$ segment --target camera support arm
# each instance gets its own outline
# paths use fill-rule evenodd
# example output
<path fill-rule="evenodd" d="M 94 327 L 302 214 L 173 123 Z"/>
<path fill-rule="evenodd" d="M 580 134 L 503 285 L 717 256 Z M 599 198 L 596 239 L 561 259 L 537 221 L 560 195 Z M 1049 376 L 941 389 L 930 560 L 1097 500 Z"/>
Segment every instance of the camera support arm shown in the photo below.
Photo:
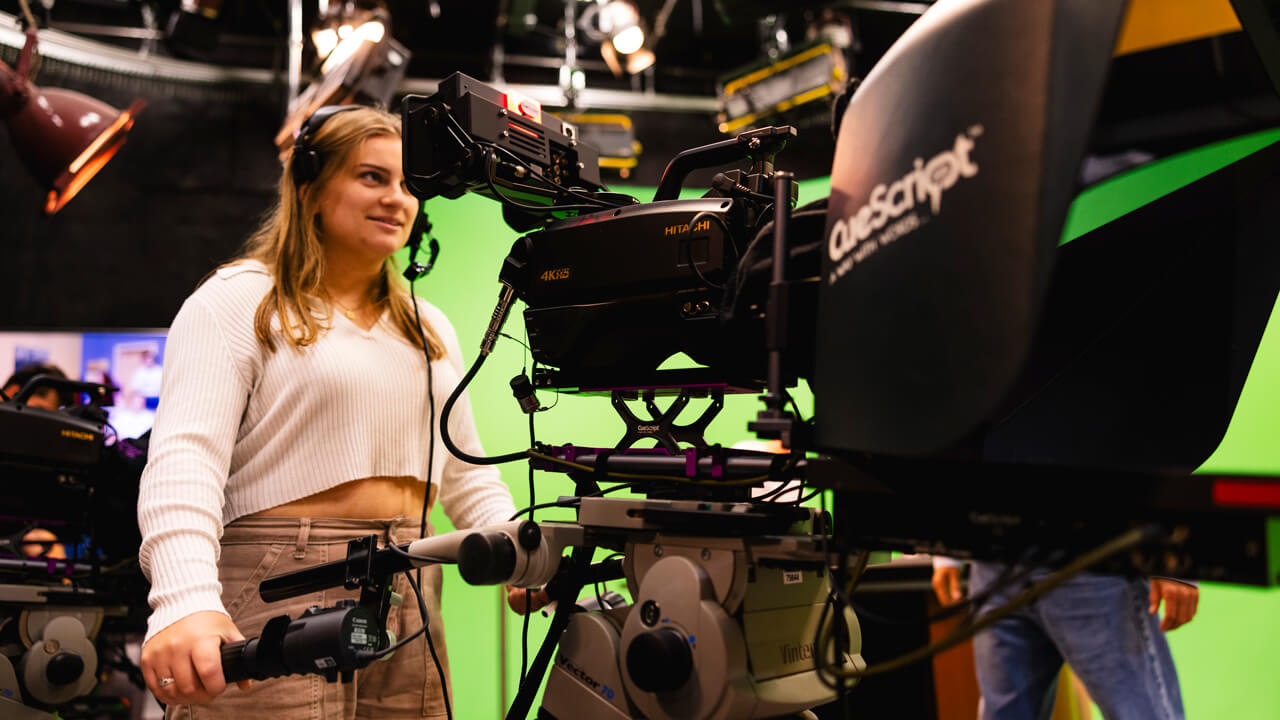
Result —
<path fill-rule="evenodd" d="M 775 214 L 773 231 L 772 275 L 769 288 L 767 311 L 766 342 L 768 353 L 767 393 L 761 397 L 767 408 L 758 413 L 757 419 L 747 424 L 748 428 L 764 438 L 779 439 L 785 448 L 793 449 L 797 440 L 803 442 L 805 438 L 797 437 L 797 431 L 804 431 L 798 419 L 785 410 L 785 393 L 783 385 L 783 355 L 788 346 L 786 319 L 789 313 L 789 285 L 787 277 L 788 240 L 787 233 L 791 212 L 788 200 L 791 196 L 794 178 L 790 172 L 778 172 L 775 179 Z"/>

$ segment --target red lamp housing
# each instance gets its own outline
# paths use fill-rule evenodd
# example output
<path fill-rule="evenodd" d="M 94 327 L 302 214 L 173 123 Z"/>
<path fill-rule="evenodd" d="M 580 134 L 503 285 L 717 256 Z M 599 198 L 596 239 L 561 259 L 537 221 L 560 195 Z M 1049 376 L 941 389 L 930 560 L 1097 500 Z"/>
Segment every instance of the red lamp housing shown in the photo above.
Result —
<path fill-rule="evenodd" d="M 26 42 L 16 71 L 0 61 L 0 115 L 6 118 L 15 150 L 32 175 L 49 191 L 43 211 L 48 215 L 56 213 L 104 166 L 123 144 L 136 116 L 146 103 L 137 98 L 124 112 L 81 93 L 55 88 L 42 89 L 27 81 L 27 71 L 37 46 L 35 29 L 28 29 Z"/>

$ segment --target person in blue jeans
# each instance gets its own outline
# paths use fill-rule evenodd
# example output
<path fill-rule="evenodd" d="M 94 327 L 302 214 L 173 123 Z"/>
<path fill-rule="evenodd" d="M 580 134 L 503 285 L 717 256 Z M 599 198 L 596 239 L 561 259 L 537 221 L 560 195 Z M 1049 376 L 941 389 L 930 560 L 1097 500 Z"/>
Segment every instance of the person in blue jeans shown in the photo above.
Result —
<path fill-rule="evenodd" d="M 1065 661 L 1081 681 L 1106 720 L 1183 720 L 1184 714 L 1176 671 L 1164 633 L 1191 621 L 1198 606 L 1198 587 L 1176 580 L 1081 573 L 1030 604 L 974 636 L 973 648 L 981 698 L 981 720 L 1040 720 L 1051 716 L 1057 676 Z M 958 603 L 964 596 L 960 562 L 935 557 L 933 587 L 942 606 Z M 969 593 L 978 597 L 1007 575 L 1008 565 L 975 561 L 969 579 Z M 1037 568 L 1008 587 L 996 590 L 982 605 L 982 613 L 1000 606 L 1052 571 Z M 1158 613 L 1163 602 L 1163 619 Z"/>

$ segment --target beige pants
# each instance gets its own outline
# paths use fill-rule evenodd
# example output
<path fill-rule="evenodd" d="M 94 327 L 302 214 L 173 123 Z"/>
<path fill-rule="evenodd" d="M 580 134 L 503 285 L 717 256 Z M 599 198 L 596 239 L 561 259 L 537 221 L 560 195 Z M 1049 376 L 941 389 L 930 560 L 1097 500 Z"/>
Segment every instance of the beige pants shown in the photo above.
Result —
<path fill-rule="evenodd" d="M 384 661 L 377 661 L 356 673 L 353 683 L 327 683 L 321 675 L 295 675 L 255 682 L 248 693 L 233 685 L 208 706 L 169 706 L 165 720 L 316 720 L 368 718 L 446 718 L 444 698 L 439 678 L 424 637 L 419 637 Z M 219 567 L 223 605 L 246 638 L 258 637 L 268 619 L 285 613 L 294 618 L 310 606 L 328 607 L 343 598 L 358 598 L 358 592 L 335 588 L 269 604 L 262 601 L 257 587 L 264 578 L 346 558 L 347 540 L 376 533 L 381 542 L 407 543 L 419 537 L 419 520 L 400 517 L 384 521 L 296 518 L 248 518 L 233 522 L 225 528 Z M 439 565 L 422 568 L 423 599 L 428 610 L 431 636 L 447 677 L 448 666 L 440 607 L 442 574 Z M 417 600 L 403 572 L 395 577 L 393 591 L 403 596 L 403 605 L 391 607 L 386 626 L 398 638 L 405 638 L 422 626 Z"/>

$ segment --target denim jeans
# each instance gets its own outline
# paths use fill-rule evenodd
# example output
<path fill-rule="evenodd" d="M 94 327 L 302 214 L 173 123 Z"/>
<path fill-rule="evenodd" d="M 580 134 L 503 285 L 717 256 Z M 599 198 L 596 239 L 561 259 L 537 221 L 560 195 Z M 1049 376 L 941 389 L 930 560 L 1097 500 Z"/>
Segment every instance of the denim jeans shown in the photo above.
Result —
<path fill-rule="evenodd" d="M 1106 720 L 1183 720 L 1184 714 L 1175 667 L 1157 616 L 1148 613 L 1149 583 L 1144 579 L 1085 573 L 1073 578 L 974 637 L 974 653 L 982 699 L 982 720 L 1038 720 L 1051 714 L 1055 680 L 1064 660 L 1082 682 Z M 969 586 L 971 597 L 981 593 L 998 579 L 1006 566 L 989 563 L 974 563 Z M 1025 580 L 994 594 L 983 606 L 983 613 L 999 606 L 1050 571 L 1037 569 Z"/>

